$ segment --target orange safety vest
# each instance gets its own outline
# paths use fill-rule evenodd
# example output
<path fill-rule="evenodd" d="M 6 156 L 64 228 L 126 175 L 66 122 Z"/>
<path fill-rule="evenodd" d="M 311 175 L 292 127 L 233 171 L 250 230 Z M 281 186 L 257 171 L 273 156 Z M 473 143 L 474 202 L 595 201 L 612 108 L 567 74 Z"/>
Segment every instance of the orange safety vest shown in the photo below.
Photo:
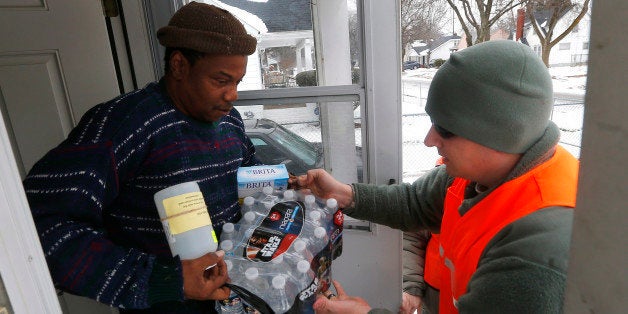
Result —
<path fill-rule="evenodd" d="M 578 170 L 578 161 L 563 148 L 558 145 L 554 156 L 525 174 L 501 185 L 493 191 L 461 217 L 458 210 L 464 198 L 465 187 L 471 182 L 457 177 L 449 188 L 446 196 L 440 238 L 441 247 L 440 252 L 447 271 L 441 272 L 439 308 L 440 313 L 458 313 L 457 302 L 462 295 L 466 293 L 468 282 L 476 270 L 480 257 L 489 241 L 504 227 L 520 218 L 540 209 L 553 206 L 575 207 Z"/>
<path fill-rule="evenodd" d="M 439 235 L 432 233 L 427 245 L 425 257 L 424 272 L 424 280 L 432 287 L 436 289 L 440 289 L 440 275 L 441 269 L 444 265 L 441 258 L 439 253 L 440 243 L 438 239 Z"/>

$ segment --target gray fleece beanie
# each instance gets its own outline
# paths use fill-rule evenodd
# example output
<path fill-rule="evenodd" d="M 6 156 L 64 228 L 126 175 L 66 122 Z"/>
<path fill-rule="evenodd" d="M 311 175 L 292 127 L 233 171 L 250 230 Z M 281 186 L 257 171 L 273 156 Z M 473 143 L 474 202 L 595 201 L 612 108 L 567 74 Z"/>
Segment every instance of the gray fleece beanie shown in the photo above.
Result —
<path fill-rule="evenodd" d="M 426 111 L 434 123 L 457 135 L 487 147 L 507 153 L 523 153 L 542 137 L 548 125 L 553 103 L 553 93 L 551 77 L 544 63 L 528 46 L 509 40 L 498 40 L 481 43 L 452 54 L 449 60 L 443 64 L 434 77 L 430 86 L 426 106 Z"/>
<path fill-rule="evenodd" d="M 186 48 L 205 53 L 225 55 L 250 55 L 256 51 L 257 40 L 247 33 L 241 22 L 226 10 L 204 3 L 191 2 L 181 8 L 173 15 L 168 24 L 157 31 L 157 36 L 161 45 L 167 47 Z"/>

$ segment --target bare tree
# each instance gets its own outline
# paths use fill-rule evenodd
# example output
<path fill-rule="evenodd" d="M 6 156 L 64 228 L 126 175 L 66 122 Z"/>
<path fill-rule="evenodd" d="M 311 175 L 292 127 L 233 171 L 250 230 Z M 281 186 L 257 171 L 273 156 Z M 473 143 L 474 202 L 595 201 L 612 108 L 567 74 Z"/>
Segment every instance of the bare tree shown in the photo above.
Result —
<path fill-rule="evenodd" d="M 506 14 L 512 14 L 512 10 L 518 6 L 529 0 L 446 0 L 449 5 L 453 10 L 466 36 L 466 43 L 468 47 L 474 44 L 490 40 L 492 26 L 499 22 L 502 17 Z"/>
<path fill-rule="evenodd" d="M 401 0 L 401 34 L 402 50 L 410 43 L 416 40 L 427 40 L 437 38 L 441 36 L 441 30 L 445 22 L 447 22 L 447 8 L 441 0 Z"/>
<path fill-rule="evenodd" d="M 543 61 L 549 68 L 549 58 L 551 49 L 573 30 L 579 23 L 582 18 L 587 14 L 590 0 L 584 0 L 584 3 L 577 3 L 571 0 L 528 0 L 526 7 L 526 14 L 536 34 L 540 40 L 542 50 L 541 55 Z M 555 37 L 556 26 L 561 19 L 573 19 L 562 33 Z M 539 25 L 538 20 L 534 17 L 537 12 L 548 12 L 548 18 L 543 27 Z M 566 12 L 573 12 L 571 16 Z"/>

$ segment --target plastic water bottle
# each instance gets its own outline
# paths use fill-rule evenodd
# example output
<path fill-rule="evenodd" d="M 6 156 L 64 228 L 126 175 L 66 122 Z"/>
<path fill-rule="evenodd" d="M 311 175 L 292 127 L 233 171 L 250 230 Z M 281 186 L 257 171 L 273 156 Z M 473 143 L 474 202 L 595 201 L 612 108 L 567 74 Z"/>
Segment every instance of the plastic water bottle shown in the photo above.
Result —
<path fill-rule="evenodd" d="M 216 301 L 216 309 L 218 313 L 229 314 L 242 314 L 246 313 L 243 307 L 242 300 L 239 295 L 238 295 L 232 290 L 228 298 L 224 300 Z M 227 265 L 227 270 L 233 281 L 237 273 L 233 268 L 233 264 L 231 260 L 224 260 Z"/>
<path fill-rule="evenodd" d="M 269 186 L 265 186 L 262 191 L 265 196 L 261 201 L 261 202 L 265 204 L 269 204 L 271 208 L 277 201 L 278 197 L 273 194 L 274 190 L 273 187 Z"/>
<path fill-rule="evenodd" d="M 305 286 L 309 285 L 314 277 L 313 273 L 311 269 L 311 263 L 306 260 L 301 260 L 297 262 L 297 276 L 296 278 L 299 283 L 300 286 Z"/>
<path fill-rule="evenodd" d="M 291 201 L 295 199 L 295 195 L 293 190 L 290 189 L 283 192 L 283 201 Z"/>
<path fill-rule="evenodd" d="M 284 261 L 284 254 L 282 254 L 277 256 L 271 260 L 270 265 L 267 270 L 268 273 L 272 273 L 279 274 L 285 273 L 287 270 L 287 266 L 285 262 Z"/>
<path fill-rule="evenodd" d="M 311 213 L 314 212 L 319 212 L 321 221 L 327 221 L 327 219 L 332 216 L 330 216 L 322 209 L 316 204 L 316 200 L 314 196 L 312 195 L 306 195 L 304 199 L 305 206 L 307 211 Z"/>
<path fill-rule="evenodd" d="M 316 227 L 321 226 L 323 225 L 322 221 L 323 217 L 322 216 L 323 214 L 319 211 L 311 211 L 308 216 L 309 216 L 311 224 Z"/>
<path fill-rule="evenodd" d="M 248 196 L 244 198 L 243 203 L 242 212 L 243 214 L 247 212 L 252 211 L 254 210 L 253 206 L 255 201 L 254 197 L 250 196 Z"/>
<path fill-rule="evenodd" d="M 311 239 L 310 247 L 310 251 L 314 252 L 318 252 L 322 250 L 328 242 L 327 231 L 324 227 L 319 226 L 314 229 L 314 235 Z"/>
<path fill-rule="evenodd" d="M 258 295 L 264 295 L 268 291 L 269 287 L 268 281 L 259 276 L 259 271 L 257 267 L 248 267 L 245 272 L 245 276 L 246 280 L 245 283 L 252 291 L 254 293 Z"/>
<path fill-rule="evenodd" d="M 313 210 L 315 205 L 315 197 L 312 195 L 307 195 L 304 198 L 304 202 L 307 210 Z"/>
<path fill-rule="evenodd" d="M 276 313 L 284 313 L 288 311 L 291 307 L 290 303 L 289 298 L 286 292 L 286 277 L 283 275 L 277 275 L 272 278 L 272 288 L 269 305 L 271 306 Z"/>
<path fill-rule="evenodd" d="M 302 239 L 298 239 L 293 242 L 293 247 L 295 255 L 297 261 L 300 260 L 304 260 L 311 261 L 313 257 L 309 250 L 308 249 L 307 245 L 308 246 L 307 242 Z"/>
<path fill-rule="evenodd" d="M 256 221 L 257 217 L 257 216 L 254 211 L 250 211 L 245 213 L 241 221 L 240 232 L 239 238 L 243 237 L 245 242 L 247 240 L 253 232 L 253 227 Z"/>
<path fill-rule="evenodd" d="M 222 227 L 222 233 L 220 239 L 223 240 L 232 240 L 232 242 L 235 238 L 235 226 L 233 223 L 227 222 L 229 223 L 225 223 Z"/>
<path fill-rule="evenodd" d="M 207 253 L 216 251 L 218 244 L 218 240 L 212 226 L 212 222 L 205 203 L 204 199 L 197 182 L 192 181 L 175 185 L 159 191 L 153 196 L 173 256 L 178 255 L 182 260 L 193 259 L 197 258 Z"/>
<path fill-rule="evenodd" d="M 325 208 L 324 210 L 326 211 L 327 217 L 332 217 L 336 212 L 338 208 L 338 204 L 336 199 L 332 198 L 328 198 L 330 199 L 327 199 Z"/>
<path fill-rule="evenodd" d="M 234 254 L 233 249 L 234 251 L 234 245 L 232 240 L 222 240 L 220 243 L 220 249 L 224 251 L 225 253 L 225 255 L 232 255 Z"/>

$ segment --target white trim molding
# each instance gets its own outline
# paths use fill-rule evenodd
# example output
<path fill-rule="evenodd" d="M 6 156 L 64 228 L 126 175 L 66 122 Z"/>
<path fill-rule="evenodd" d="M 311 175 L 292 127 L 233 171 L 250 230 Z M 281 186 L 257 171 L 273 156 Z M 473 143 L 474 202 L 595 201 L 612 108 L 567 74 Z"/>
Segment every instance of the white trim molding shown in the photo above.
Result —
<path fill-rule="evenodd" d="M 51 279 L 26 198 L 3 118 L 0 111 L 0 174 L 0 245 L 0 273 L 14 313 L 62 313 L 59 302 Z"/>

